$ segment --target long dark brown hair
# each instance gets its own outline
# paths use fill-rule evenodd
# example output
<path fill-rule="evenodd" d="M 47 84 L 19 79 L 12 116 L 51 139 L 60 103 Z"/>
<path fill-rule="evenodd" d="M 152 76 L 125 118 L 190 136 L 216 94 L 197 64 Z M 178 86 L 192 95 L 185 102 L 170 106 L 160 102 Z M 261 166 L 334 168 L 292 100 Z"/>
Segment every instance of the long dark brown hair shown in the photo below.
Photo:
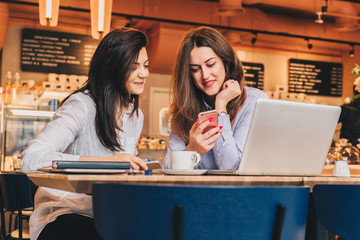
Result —
<path fill-rule="evenodd" d="M 179 49 L 171 85 L 173 97 L 170 107 L 171 121 L 171 127 L 182 140 L 188 145 L 189 139 L 189 131 L 196 120 L 199 112 L 207 110 L 203 101 L 203 92 L 197 88 L 192 77 L 190 69 L 190 52 L 195 47 L 210 47 L 222 61 L 224 65 L 226 74 L 225 81 L 233 79 L 239 82 L 241 90 L 241 95 L 230 101 L 227 105 L 227 111 L 232 121 L 246 99 L 245 84 L 243 78 L 244 74 L 242 65 L 231 46 L 224 36 L 214 29 L 209 27 L 198 27 L 188 32 L 183 39 Z"/>
<path fill-rule="evenodd" d="M 121 116 L 123 107 L 126 108 L 133 104 L 131 115 L 138 114 L 139 96 L 137 95 L 129 94 L 125 84 L 132 72 L 132 65 L 137 60 L 140 50 L 147 45 L 147 39 L 144 33 L 136 29 L 128 28 L 116 29 L 106 35 L 99 44 L 91 60 L 89 68 L 88 80 L 84 86 L 73 93 L 81 92 L 85 92 L 94 100 L 96 107 L 95 127 L 97 135 L 102 145 L 112 151 L 123 150 L 118 138 L 117 130 L 121 130 L 117 123 L 117 119 Z M 120 108 L 117 106 L 120 102 Z"/>

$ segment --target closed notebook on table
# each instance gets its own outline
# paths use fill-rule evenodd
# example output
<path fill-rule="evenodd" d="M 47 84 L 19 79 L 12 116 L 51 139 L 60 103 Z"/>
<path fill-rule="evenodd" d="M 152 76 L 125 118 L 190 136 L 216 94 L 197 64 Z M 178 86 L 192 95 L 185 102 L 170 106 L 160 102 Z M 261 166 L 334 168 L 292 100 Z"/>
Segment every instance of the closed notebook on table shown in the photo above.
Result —
<path fill-rule="evenodd" d="M 74 161 L 59 160 L 55 161 L 52 161 L 52 168 L 55 169 L 130 169 L 131 166 L 130 162 L 125 162 L 95 161 Z"/>

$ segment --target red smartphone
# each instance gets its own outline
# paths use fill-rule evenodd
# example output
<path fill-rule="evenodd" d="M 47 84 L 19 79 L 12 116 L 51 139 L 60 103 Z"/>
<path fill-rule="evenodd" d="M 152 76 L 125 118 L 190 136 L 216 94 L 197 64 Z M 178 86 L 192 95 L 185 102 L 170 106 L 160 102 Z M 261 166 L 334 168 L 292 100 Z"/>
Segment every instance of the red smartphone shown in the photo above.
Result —
<path fill-rule="evenodd" d="M 210 126 L 209 124 L 204 130 L 203 133 L 204 133 L 213 128 L 218 126 L 218 114 L 217 110 L 211 110 L 209 111 L 201 112 L 198 114 L 199 124 L 200 124 L 206 121 L 211 118 L 215 119 L 213 120 L 215 121 L 210 122 Z"/>

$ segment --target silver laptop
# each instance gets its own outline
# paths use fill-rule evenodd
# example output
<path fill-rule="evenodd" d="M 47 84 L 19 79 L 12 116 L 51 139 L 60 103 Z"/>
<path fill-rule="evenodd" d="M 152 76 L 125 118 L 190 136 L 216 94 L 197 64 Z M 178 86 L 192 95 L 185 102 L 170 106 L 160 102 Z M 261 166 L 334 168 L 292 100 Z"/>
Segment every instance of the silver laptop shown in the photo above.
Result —
<path fill-rule="evenodd" d="M 265 99 L 259 99 L 256 104 L 252 120 L 248 134 L 240 164 L 236 174 L 243 175 L 276 175 L 315 176 L 321 174 L 341 111 L 340 107 L 324 105 L 275 100 Z M 226 174 L 226 171 L 220 170 L 216 171 L 209 171 L 208 174 Z"/>

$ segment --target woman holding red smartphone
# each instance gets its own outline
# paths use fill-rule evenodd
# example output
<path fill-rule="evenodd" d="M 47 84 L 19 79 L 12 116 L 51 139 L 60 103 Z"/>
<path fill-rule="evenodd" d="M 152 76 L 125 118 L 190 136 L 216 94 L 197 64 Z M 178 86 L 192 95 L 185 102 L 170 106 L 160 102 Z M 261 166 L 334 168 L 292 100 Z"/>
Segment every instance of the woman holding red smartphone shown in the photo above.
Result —
<path fill-rule="evenodd" d="M 172 82 L 173 101 L 170 106 L 171 122 L 172 129 L 169 138 L 169 146 L 171 150 L 197 151 L 201 155 L 201 161 L 197 169 L 237 169 L 239 165 L 255 105 L 257 98 L 269 98 L 266 94 L 260 90 L 244 86 L 244 73 L 242 65 L 228 41 L 215 29 L 208 27 L 199 27 L 188 32 L 183 39 L 179 50 Z M 216 121 L 215 117 L 210 117 L 205 121 L 199 120 L 198 113 L 215 109 L 218 114 L 218 126 L 208 128 Z M 165 162 L 165 168 L 171 168 L 168 149 Z"/>

